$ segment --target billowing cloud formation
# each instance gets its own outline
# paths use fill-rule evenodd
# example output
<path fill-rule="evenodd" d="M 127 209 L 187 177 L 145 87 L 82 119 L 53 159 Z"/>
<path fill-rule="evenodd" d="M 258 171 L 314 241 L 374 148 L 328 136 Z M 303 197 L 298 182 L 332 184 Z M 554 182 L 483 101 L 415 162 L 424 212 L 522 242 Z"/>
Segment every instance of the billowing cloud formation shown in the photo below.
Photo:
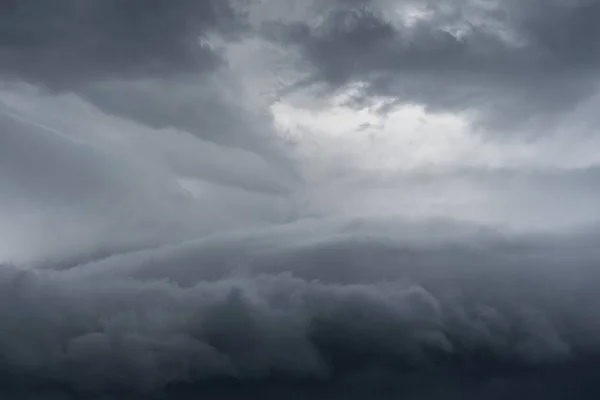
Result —
<path fill-rule="evenodd" d="M 2 2 L 0 19 L 0 399 L 115 399 L 278 398 L 535 399 L 598 399 L 599 335 L 598 302 L 600 209 L 597 205 L 600 138 L 596 132 L 598 117 L 597 1 L 404 0 L 208 1 L 59 1 L 43 4 L 27 0 Z"/>
<path fill-rule="evenodd" d="M 354 82 L 366 83 L 365 96 L 378 95 L 391 96 L 401 102 L 424 104 L 434 109 L 482 112 L 496 123 L 504 125 L 530 118 L 539 112 L 552 113 L 569 110 L 595 92 L 599 60 L 597 54 L 600 33 L 595 22 L 600 12 L 600 4 L 596 1 L 445 1 L 441 2 L 413 1 L 404 2 L 367 0 L 363 1 L 329 1 L 316 3 L 297 20 L 285 22 L 272 20 L 265 24 L 267 34 L 299 47 L 315 70 L 308 82 L 323 82 L 335 87 Z"/>
<path fill-rule="evenodd" d="M 514 240 L 452 224 L 413 225 L 388 223 L 381 225 L 354 223 L 311 223 L 274 230 L 219 236 L 186 244 L 107 258 L 102 261 L 61 270 L 20 271 L 5 265 L 1 271 L 2 295 L 0 349 L 11 374 L 2 373 L 4 396 L 45 395 L 61 391 L 66 399 L 103 394 L 113 398 L 160 393 L 178 398 L 211 394 L 233 398 L 251 395 L 268 397 L 313 395 L 319 398 L 363 398 L 368 393 L 437 399 L 507 395 L 534 398 L 562 398 L 568 392 L 582 398 L 593 398 L 599 323 L 594 308 L 597 250 L 593 243 L 574 239 L 569 243 L 556 239 Z M 310 239 L 306 233 L 321 231 Z"/>

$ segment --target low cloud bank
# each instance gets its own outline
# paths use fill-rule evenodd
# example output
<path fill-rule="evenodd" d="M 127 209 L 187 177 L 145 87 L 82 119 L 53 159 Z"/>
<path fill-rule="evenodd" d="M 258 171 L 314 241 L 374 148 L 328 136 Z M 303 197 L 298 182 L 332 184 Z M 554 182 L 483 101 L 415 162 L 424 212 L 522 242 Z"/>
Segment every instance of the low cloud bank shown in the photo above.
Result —
<path fill-rule="evenodd" d="M 215 236 L 189 243 L 118 255 L 81 265 L 37 265 L 33 270 L 7 265 L 0 268 L 0 309 L 3 398 L 131 398 L 192 398 L 199 395 L 240 398 L 250 395 L 265 398 L 314 395 L 318 398 L 361 398 L 368 394 L 383 397 L 400 393 L 409 398 L 500 398 L 511 395 L 561 399 L 568 392 L 580 398 L 595 398 L 595 370 L 600 364 L 598 356 L 600 321 L 595 310 L 600 252 L 593 245 L 595 233 L 570 237 L 517 237 L 454 223 L 409 224 L 405 221 L 370 222 L 366 221 L 314 221 L 258 231 Z M 441 232 L 428 238 L 427 232 Z"/>

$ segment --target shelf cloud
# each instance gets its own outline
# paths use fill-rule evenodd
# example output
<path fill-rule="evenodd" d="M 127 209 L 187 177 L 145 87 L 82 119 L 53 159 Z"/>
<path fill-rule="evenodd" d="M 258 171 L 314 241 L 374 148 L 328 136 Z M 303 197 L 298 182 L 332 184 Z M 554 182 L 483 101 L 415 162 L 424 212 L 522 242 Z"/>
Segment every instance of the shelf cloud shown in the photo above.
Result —
<path fill-rule="evenodd" d="M 598 134 L 600 3 L 593 0 L 462 0 L 434 1 L 401 0 L 53 1 L 9 0 L 0 4 L 0 398 L 10 400 L 258 398 L 375 399 L 596 399 L 600 393 L 598 381 L 600 320 L 596 309 L 600 272 L 598 187 L 600 143 Z"/>

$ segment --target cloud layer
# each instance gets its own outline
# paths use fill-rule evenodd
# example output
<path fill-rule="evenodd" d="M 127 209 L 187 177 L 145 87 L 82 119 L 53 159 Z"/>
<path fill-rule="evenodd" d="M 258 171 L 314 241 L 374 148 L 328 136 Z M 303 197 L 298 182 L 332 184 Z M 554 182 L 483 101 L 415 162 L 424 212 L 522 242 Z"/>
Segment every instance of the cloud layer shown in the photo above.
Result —
<path fill-rule="evenodd" d="M 67 393 L 64 398 L 105 394 L 112 398 L 170 392 L 175 398 L 212 393 L 237 398 L 244 393 L 261 393 L 268 398 L 284 395 L 299 396 L 312 394 L 320 398 L 359 398 L 374 390 L 384 397 L 388 393 L 403 393 L 410 398 L 448 398 L 508 395 L 559 398 L 569 389 L 583 398 L 592 398 L 595 388 L 590 369 L 595 368 L 599 322 L 593 308 L 598 250 L 582 241 L 542 238 L 515 241 L 453 224 L 407 227 L 406 223 L 367 224 L 342 221 L 325 225 L 321 222 L 239 235 L 226 235 L 166 248 L 114 256 L 98 262 L 60 270 L 23 271 L 9 266 L 2 267 L 1 280 L 3 301 L 0 316 L 4 329 L 0 339 L 4 365 L 13 372 L 2 376 L 7 397 L 34 390 L 49 396 L 53 390 Z M 305 233 L 317 230 L 323 233 L 308 240 Z M 426 233 L 438 231 L 437 239 Z"/>
<path fill-rule="evenodd" d="M 479 0 L 169 1 L 57 1 L 45 5 L 29 0 L 11 0 L 0 5 L 0 398 L 13 400 L 256 398 L 557 399 L 596 399 L 600 393 L 598 382 L 600 320 L 597 314 L 599 212 L 597 205 L 600 138 L 598 134 L 598 1 Z"/>

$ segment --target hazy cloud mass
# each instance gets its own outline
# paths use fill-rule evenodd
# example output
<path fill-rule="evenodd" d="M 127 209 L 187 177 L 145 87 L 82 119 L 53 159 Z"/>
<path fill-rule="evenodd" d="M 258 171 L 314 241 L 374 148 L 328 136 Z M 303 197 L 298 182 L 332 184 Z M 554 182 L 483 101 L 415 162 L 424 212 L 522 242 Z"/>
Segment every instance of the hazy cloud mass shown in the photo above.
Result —
<path fill-rule="evenodd" d="M 600 294 L 600 206 L 600 116 L 600 0 L 4 0 L 0 8 L 0 398 L 9 400 L 234 399 L 597 399 L 600 395 Z"/>

